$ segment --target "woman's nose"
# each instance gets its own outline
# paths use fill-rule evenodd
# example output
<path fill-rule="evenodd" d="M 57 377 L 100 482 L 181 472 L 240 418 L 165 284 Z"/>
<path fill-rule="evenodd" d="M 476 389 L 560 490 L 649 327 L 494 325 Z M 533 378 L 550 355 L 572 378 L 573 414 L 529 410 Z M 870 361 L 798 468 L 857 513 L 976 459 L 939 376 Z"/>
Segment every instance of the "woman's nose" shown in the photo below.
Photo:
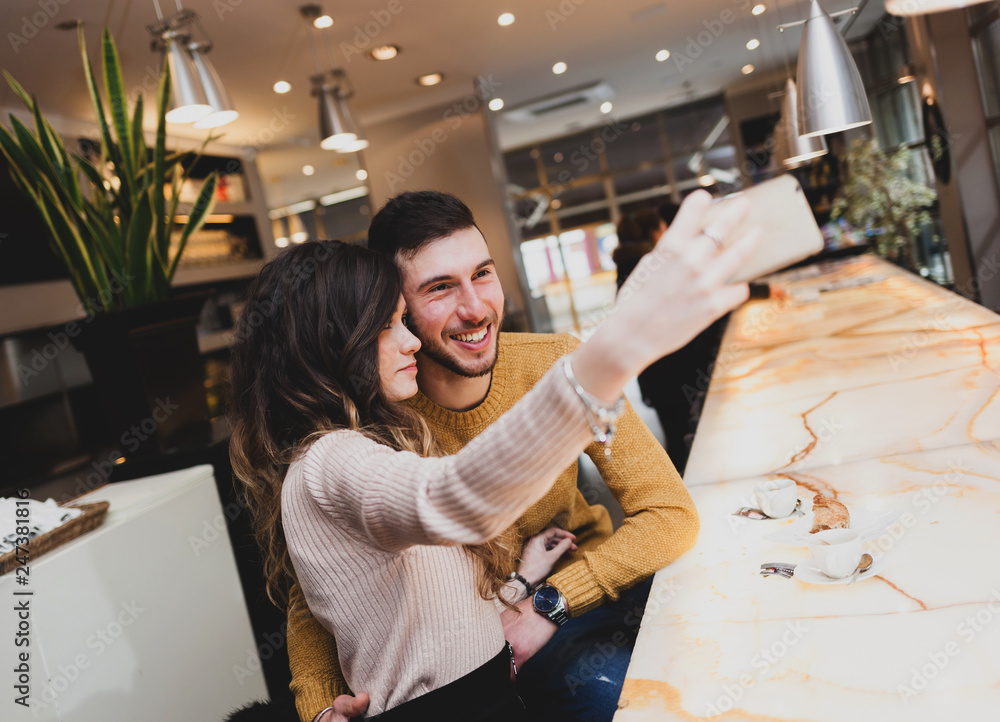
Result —
<path fill-rule="evenodd" d="M 400 346 L 400 350 L 405 354 L 412 354 L 417 352 L 421 346 L 421 342 L 409 329 L 403 328 L 404 337 Z"/>

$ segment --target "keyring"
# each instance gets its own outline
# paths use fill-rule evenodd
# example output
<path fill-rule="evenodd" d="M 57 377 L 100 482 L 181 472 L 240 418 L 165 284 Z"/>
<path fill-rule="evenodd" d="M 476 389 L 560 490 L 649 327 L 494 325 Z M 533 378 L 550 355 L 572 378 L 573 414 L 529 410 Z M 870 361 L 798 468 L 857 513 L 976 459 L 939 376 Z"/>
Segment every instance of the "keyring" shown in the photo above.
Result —
<path fill-rule="evenodd" d="M 724 250 L 724 246 L 722 240 L 718 236 L 711 232 L 707 229 L 703 229 L 701 234 L 707 237 L 714 242 L 718 250 L 720 251 Z"/>

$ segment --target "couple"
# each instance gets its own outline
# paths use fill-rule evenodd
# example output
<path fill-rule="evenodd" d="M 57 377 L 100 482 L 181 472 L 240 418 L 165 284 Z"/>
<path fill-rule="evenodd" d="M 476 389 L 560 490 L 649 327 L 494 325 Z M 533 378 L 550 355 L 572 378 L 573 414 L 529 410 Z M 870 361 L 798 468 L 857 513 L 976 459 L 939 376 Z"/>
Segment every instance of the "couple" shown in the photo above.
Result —
<path fill-rule="evenodd" d="M 665 454 L 620 395 L 625 383 L 654 360 L 686 344 L 698 331 L 747 298 L 747 284 L 727 284 L 756 241 L 751 235 L 720 252 L 719 244 L 747 209 L 737 202 L 712 230 L 702 228 L 710 196 L 698 191 L 686 201 L 672 227 L 624 287 L 610 319 L 583 345 L 566 336 L 499 334 L 504 299 L 487 246 L 467 206 L 446 193 L 422 192 L 397 195 L 374 217 L 367 249 L 333 242 L 302 244 L 267 264 L 250 289 L 233 354 L 234 468 L 247 493 L 264 554 L 269 593 L 290 603 L 289 651 L 300 718 L 334 720 L 366 712 L 380 719 L 527 719 L 555 703 L 555 719 L 611 719 L 645 599 L 628 591 L 692 546 L 699 526 L 693 503 Z M 626 511 L 626 523 L 612 535 L 606 510 L 587 505 L 576 487 L 576 458 L 586 449 Z M 523 669 L 516 690 L 510 683 L 512 661 Z M 566 548 L 574 552 L 545 580 L 550 568 Z M 313 616 L 301 614 L 303 596 Z"/>

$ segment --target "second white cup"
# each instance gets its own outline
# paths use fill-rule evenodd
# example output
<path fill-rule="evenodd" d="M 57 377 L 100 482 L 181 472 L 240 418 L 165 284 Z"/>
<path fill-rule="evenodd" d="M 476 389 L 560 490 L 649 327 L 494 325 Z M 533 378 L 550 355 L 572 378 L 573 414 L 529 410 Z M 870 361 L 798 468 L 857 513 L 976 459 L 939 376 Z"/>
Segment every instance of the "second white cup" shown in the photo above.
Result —
<path fill-rule="evenodd" d="M 768 480 L 756 484 L 754 488 L 754 498 L 761 511 L 769 517 L 776 518 L 786 517 L 792 513 L 797 503 L 797 488 L 794 480 L 783 478 Z"/>

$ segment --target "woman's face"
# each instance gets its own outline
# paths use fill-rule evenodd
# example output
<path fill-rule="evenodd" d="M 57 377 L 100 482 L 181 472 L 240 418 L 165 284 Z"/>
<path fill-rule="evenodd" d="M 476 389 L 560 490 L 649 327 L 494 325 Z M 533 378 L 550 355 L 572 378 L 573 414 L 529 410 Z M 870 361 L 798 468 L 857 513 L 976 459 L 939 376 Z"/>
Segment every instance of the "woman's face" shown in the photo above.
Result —
<path fill-rule="evenodd" d="M 378 339 L 379 357 L 379 370 L 382 386 L 385 396 L 392 401 L 404 400 L 414 395 L 417 391 L 416 377 L 417 373 L 415 354 L 420 348 L 420 341 L 406 328 L 406 309 L 405 302 L 401 296 L 399 302 L 390 322 L 381 332 Z"/>

